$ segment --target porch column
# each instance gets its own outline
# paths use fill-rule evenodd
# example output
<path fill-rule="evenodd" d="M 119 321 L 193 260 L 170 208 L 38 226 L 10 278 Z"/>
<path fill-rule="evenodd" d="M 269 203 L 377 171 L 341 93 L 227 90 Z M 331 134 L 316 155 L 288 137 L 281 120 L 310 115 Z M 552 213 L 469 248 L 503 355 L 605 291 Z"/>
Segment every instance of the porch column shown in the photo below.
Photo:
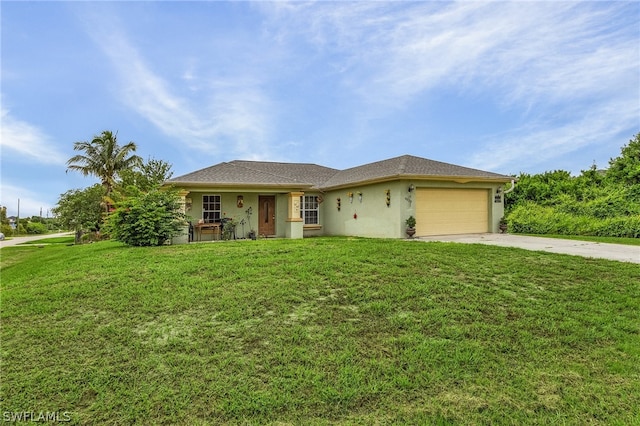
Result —
<path fill-rule="evenodd" d="M 181 227 L 181 231 L 178 235 L 174 236 L 171 240 L 172 245 L 182 244 L 186 244 L 191 241 L 188 222 L 184 222 L 183 226 Z M 180 199 L 180 211 L 186 215 L 187 211 L 191 209 L 191 204 L 190 200 L 186 197 L 190 192 L 185 190 L 181 190 L 177 193 Z"/>
<path fill-rule="evenodd" d="M 186 215 L 189 209 L 190 210 L 191 208 L 191 200 L 186 197 L 190 192 L 190 191 L 185 190 L 181 190 L 177 193 L 180 198 L 181 206 L 181 212 Z"/>
<path fill-rule="evenodd" d="M 288 195 L 288 217 L 286 221 L 285 232 L 285 237 L 295 239 L 303 238 L 303 220 L 300 216 L 300 197 L 305 194 L 302 192 L 290 192 Z"/>

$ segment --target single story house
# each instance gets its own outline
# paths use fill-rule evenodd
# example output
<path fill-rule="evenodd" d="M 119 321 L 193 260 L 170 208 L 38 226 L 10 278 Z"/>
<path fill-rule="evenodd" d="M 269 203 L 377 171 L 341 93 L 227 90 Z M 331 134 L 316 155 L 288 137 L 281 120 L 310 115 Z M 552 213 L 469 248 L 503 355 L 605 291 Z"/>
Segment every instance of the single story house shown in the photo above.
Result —
<path fill-rule="evenodd" d="M 236 160 L 219 164 L 170 179 L 165 183 L 179 189 L 184 202 L 185 213 L 195 223 L 218 223 L 225 218 L 235 219 L 237 237 L 245 237 L 251 230 L 262 236 L 301 238 L 309 236 L 338 235 L 393 238 L 405 238 L 405 221 L 410 215 L 416 218 L 416 236 L 448 234 L 497 232 L 499 223 L 504 213 L 503 190 L 505 183 L 513 182 L 513 177 L 454 165 L 409 155 L 392 158 L 343 170 L 339 170 L 314 164 L 252 161 Z"/>

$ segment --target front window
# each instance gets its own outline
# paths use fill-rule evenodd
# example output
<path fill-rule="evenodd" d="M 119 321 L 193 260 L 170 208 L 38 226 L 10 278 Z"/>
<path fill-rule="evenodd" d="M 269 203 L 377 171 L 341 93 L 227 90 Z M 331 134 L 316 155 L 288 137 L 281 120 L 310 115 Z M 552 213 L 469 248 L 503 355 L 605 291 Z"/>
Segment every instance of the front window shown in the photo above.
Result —
<path fill-rule="evenodd" d="M 203 195 L 203 218 L 205 223 L 211 223 L 220 222 L 221 214 L 221 195 Z"/>
<path fill-rule="evenodd" d="M 319 205 L 317 196 L 312 196 L 307 195 L 301 196 L 300 205 L 301 205 L 300 212 L 300 216 L 303 220 L 305 225 L 310 225 L 319 224 Z"/>

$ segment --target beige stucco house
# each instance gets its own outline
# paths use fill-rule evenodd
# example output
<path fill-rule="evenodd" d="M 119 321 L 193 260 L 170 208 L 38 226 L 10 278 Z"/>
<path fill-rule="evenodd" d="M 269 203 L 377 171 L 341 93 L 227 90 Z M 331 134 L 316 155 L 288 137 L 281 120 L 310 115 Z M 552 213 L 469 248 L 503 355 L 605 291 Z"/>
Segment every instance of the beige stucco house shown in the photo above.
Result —
<path fill-rule="evenodd" d="M 236 230 L 238 237 L 245 237 L 252 229 L 259 235 L 289 238 L 301 238 L 309 236 L 336 235 L 394 238 L 405 238 L 405 221 L 410 215 L 416 218 L 416 236 L 448 234 L 497 232 L 504 210 L 502 191 L 504 184 L 514 179 L 508 176 L 407 155 L 343 170 L 339 170 L 314 164 L 248 161 L 225 162 L 171 179 L 166 183 L 179 189 L 185 205 L 185 213 L 196 223 L 218 223 L 225 218 L 233 218 L 238 224 Z"/>

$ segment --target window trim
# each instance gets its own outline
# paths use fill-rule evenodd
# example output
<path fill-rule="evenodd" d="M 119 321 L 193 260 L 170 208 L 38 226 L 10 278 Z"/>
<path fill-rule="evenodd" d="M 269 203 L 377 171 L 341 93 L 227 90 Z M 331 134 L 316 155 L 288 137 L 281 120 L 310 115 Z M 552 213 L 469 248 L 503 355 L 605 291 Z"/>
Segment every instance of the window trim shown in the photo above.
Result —
<path fill-rule="evenodd" d="M 202 218 L 205 223 L 215 223 L 219 222 L 222 217 L 222 198 L 220 194 L 202 194 Z M 210 201 L 206 202 L 207 205 L 214 204 L 217 202 L 218 208 L 218 210 L 214 209 L 205 209 L 205 201 L 205 197 L 217 197 L 217 201 L 214 198 L 214 201 Z M 213 214 L 213 219 L 205 217 L 205 213 Z M 217 220 L 215 219 L 217 215 Z"/>
<path fill-rule="evenodd" d="M 303 225 L 306 227 L 315 227 L 320 226 L 320 205 L 317 195 L 301 195 L 300 198 L 300 216 L 303 221 Z M 316 222 L 314 223 L 308 223 L 307 221 L 308 217 L 304 214 L 308 212 L 315 212 Z M 310 203 L 315 203 L 315 208 L 306 208 L 307 204 L 305 200 L 307 198 L 314 198 Z"/>

